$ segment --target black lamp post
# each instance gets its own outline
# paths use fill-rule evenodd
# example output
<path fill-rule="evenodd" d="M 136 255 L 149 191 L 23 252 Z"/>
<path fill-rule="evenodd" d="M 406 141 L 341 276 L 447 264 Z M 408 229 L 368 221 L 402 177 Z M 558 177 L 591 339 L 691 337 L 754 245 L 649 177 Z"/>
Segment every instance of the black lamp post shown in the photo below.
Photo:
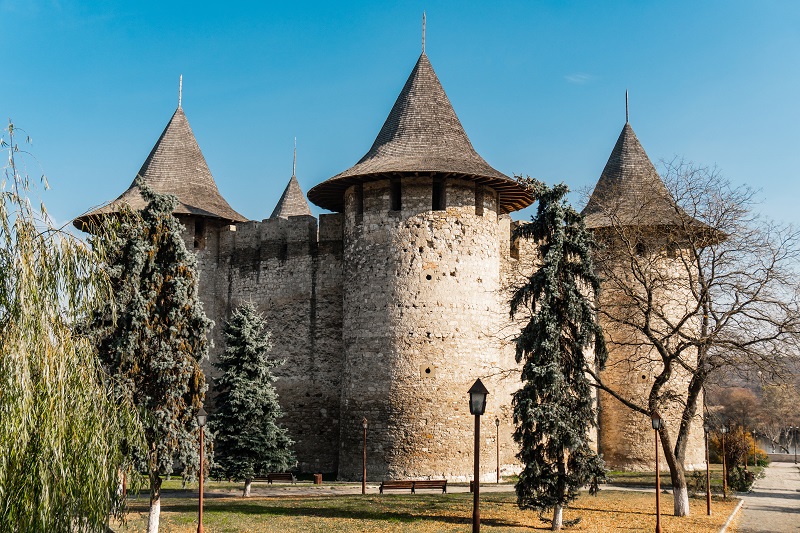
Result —
<path fill-rule="evenodd" d="M 199 454 L 199 497 L 198 520 L 198 533 L 203 533 L 203 497 L 204 467 L 203 460 L 204 438 L 204 427 L 206 424 L 207 418 L 207 414 L 203 407 L 201 406 L 197 413 L 196 418 L 200 433 L 200 438 L 199 443 L 200 447 Z"/>
<path fill-rule="evenodd" d="M 475 416 L 474 447 L 474 479 L 473 486 L 474 490 L 473 495 L 473 533 L 479 533 L 480 529 L 479 497 L 480 457 L 480 416 L 484 414 L 485 410 L 488 391 L 479 378 L 468 391 L 470 398 L 470 413 Z"/>
<path fill-rule="evenodd" d="M 794 445 L 794 464 L 797 464 L 797 433 L 800 428 L 800 427 L 793 426 L 789 428 L 792 430 L 792 438 Z"/>
<path fill-rule="evenodd" d="M 660 514 L 660 475 L 658 451 L 658 432 L 661 428 L 663 424 L 663 420 L 657 411 L 653 411 L 651 417 L 651 421 L 655 436 L 655 453 L 656 475 L 656 527 L 655 529 L 656 533 L 661 533 Z"/>
<path fill-rule="evenodd" d="M 722 437 L 722 449 L 723 471 L 723 495 L 724 499 L 727 499 L 727 468 L 725 446 L 725 435 L 728 431 L 728 428 L 725 426 L 721 426 L 720 430 Z"/>
<path fill-rule="evenodd" d="M 362 470 L 362 495 L 366 493 L 366 464 L 367 456 L 366 445 L 368 422 L 364 416 L 362 423 L 363 433 L 363 447 Z"/>
<path fill-rule="evenodd" d="M 703 425 L 705 437 L 705 448 L 706 470 L 706 489 L 707 515 L 710 516 L 711 514 L 711 504 L 710 481 L 709 439 L 710 426 L 707 423 Z"/>
<path fill-rule="evenodd" d="M 497 450 L 496 459 L 497 466 L 496 481 L 499 485 L 500 481 L 500 468 L 499 445 L 499 428 L 500 422 L 499 418 L 495 418 L 496 432 L 496 452 Z"/>

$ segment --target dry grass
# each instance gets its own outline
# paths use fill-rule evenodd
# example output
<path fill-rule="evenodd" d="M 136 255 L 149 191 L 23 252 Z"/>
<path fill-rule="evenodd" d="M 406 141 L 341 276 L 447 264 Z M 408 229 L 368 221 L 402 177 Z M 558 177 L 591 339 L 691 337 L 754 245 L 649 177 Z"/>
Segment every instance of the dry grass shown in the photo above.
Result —
<path fill-rule="evenodd" d="M 204 526 L 207 532 L 267 532 L 285 533 L 297 531 L 363 532 L 367 531 L 394 532 L 464 532 L 470 529 L 472 506 L 471 493 L 445 495 L 326 496 L 260 497 L 247 499 L 226 497 L 206 498 Z M 598 497 L 582 496 L 565 512 L 565 520 L 581 517 L 581 523 L 564 531 L 587 532 L 650 532 L 655 529 L 654 493 L 603 490 Z M 482 530 L 488 532 L 524 532 L 549 530 L 548 525 L 540 521 L 536 513 L 518 510 L 513 493 L 486 493 L 481 498 Z M 692 516 L 681 518 L 662 515 L 663 531 L 679 531 L 683 533 L 717 532 L 727 519 L 737 500 L 713 501 L 713 517 L 705 515 L 705 500 L 691 499 Z M 181 533 L 197 531 L 197 502 L 195 498 L 167 497 L 162 500 L 161 531 Z M 114 528 L 125 532 L 145 530 L 147 515 L 147 503 L 145 499 L 133 502 L 126 527 Z M 672 495 L 663 494 L 661 512 L 672 510 Z"/>

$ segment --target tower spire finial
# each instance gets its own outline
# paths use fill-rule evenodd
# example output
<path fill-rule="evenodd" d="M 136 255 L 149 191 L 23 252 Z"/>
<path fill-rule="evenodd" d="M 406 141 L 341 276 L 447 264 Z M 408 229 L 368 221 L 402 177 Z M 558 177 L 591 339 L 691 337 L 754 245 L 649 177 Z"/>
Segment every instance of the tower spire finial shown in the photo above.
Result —
<path fill-rule="evenodd" d="M 425 11 L 423 11 L 422 24 L 422 53 L 425 54 L 426 22 L 426 15 Z"/>
<path fill-rule="evenodd" d="M 178 107 L 181 108 L 182 104 L 182 73 L 179 78 L 179 96 Z"/>
<path fill-rule="evenodd" d="M 292 177 L 295 177 L 296 171 L 296 136 L 294 139 L 294 145 L 293 162 Z"/>
<path fill-rule="evenodd" d="M 626 88 L 625 98 L 625 102 L 626 120 L 626 124 L 630 123 L 629 122 L 629 104 L 628 95 L 628 91 Z"/>

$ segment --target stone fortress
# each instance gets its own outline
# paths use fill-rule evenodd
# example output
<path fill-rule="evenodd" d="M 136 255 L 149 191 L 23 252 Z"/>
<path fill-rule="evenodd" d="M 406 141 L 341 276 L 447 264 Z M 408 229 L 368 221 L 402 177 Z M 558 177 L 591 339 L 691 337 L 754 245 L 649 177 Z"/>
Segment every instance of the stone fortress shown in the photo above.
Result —
<path fill-rule="evenodd" d="M 311 188 L 308 199 L 332 213 L 314 217 L 293 173 L 270 218 L 251 222 L 234 210 L 220 194 L 180 104 L 138 173 L 156 190 L 176 195 L 180 203 L 175 213 L 185 227 L 187 246 L 196 252 L 200 274 L 200 296 L 213 322 L 211 360 L 224 348 L 220 327 L 236 306 L 252 300 L 267 318 L 276 356 L 285 359 L 276 384 L 301 471 L 331 473 L 343 480 L 361 479 L 362 419 L 368 419 L 367 479 L 414 478 L 472 479 L 473 417 L 469 414 L 467 390 L 478 377 L 490 391 L 483 421 L 482 478 L 495 479 L 495 450 L 499 438 L 500 470 L 505 475 L 518 472 L 510 396 L 520 386 L 512 339 L 520 327 L 508 318 L 509 289 L 531 269 L 533 243 L 513 241 L 510 213 L 534 203 L 530 193 L 514 180 L 494 169 L 474 150 L 427 57 L 423 51 L 368 153 L 351 168 Z M 611 468 L 645 468 L 652 463 L 652 431 L 648 420 L 601 396 L 597 444 Z M 628 185 L 656 171 L 627 123 L 600 179 Z M 79 229 L 91 217 L 112 213 L 122 202 L 139 209 L 145 204 L 133 184 L 118 199 L 75 220 Z M 687 466 L 702 463 L 702 427 L 689 445 Z M 632 373 L 615 377 L 639 395 L 641 384 Z M 215 371 L 208 362 L 204 367 L 212 382 Z"/>

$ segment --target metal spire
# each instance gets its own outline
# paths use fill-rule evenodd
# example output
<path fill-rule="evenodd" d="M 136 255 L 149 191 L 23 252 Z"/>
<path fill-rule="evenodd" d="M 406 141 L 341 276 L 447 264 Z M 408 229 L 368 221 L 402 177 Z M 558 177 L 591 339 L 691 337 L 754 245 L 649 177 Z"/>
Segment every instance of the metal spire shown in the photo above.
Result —
<path fill-rule="evenodd" d="M 181 108 L 182 104 L 182 75 L 181 73 L 179 80 L 179 96 L 178 107 Z"/>
<path fill-rule="evenodd" d="M 628 91 L 626 88 L 625 98 L 625 102 L 626 120 L 626 124 L 629 123 L 629 106 L 628 95 Z"/>
<path fill-rule="evenodd" d="M 295 177 L 296 169 L 296 136 L 294 139 L 294 147 L 293 164 L 292 177 Z"/>
<path fill-rule="evenodd" d="M 425 51 L 425 45 L 426 19 L 426 15 L 425 11 L 423 11 L 422 24 L 422 52 L 424 55 Z"/>

